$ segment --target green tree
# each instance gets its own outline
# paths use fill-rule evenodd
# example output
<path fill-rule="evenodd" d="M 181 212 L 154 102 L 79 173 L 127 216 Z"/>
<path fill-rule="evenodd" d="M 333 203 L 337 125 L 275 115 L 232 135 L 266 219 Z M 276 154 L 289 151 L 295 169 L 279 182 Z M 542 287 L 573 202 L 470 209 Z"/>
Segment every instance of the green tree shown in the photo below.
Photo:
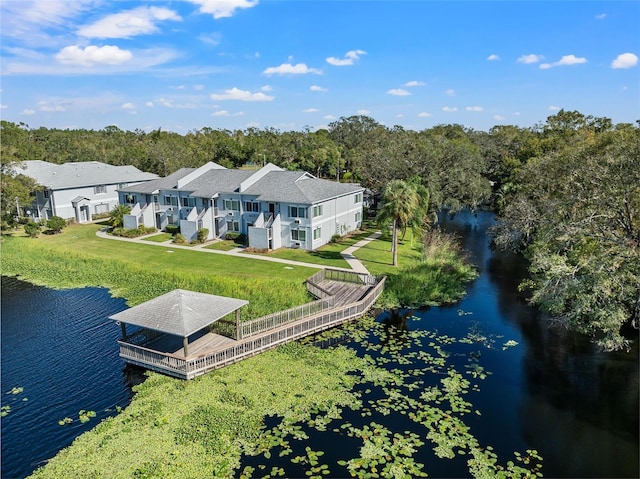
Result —
<path fill-rule="evenodd" d="M 383 198 L 383 204 L 378 214 L 378 220 L 381 225 L 387 225 L 392 224 L 392 242 L 393 266 L 397 266 L 397 253 L 398 231 L 400 229 L 404 231 L 410 223 L 419 209 L 420 204 L 420 200 L 415 187 L 411 184 L 401 180 L 393 180 L 387 186 L 384 191 Z"/>
<path fill-rule="evenodd" d="M 124 215 L 128 215 L 131 211 L 131 207 L 128 205 L 121 205 L 119 204 L 114 207 L 110 213 L 109 224 L 114 228 L 119 228 L 123 227 L 123 219 Z"/>
<path fill-rule="evenodd" d="M 51 218 L 47 220 L 46 226 L 55 234 L 57 234 L 61 232 L 66 225 L 66 221 L 62 218 L 58 216 L 52 216 Z"/>

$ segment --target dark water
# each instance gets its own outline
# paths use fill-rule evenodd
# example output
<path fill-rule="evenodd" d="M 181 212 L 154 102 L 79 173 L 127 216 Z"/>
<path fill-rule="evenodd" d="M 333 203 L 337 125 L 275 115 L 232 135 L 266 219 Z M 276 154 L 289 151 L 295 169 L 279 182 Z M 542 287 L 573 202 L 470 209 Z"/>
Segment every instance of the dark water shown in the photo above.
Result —
<path fill-rule="evenodd" d="M 11 406 L 9 414 L 2 418 L 2 478 L 22 478 L 29 474 L 38 466 L 68 445 L 80 434 L 92 428 L 102 419 L 115 413 L 116 406 L 124 407 L 129 403 L 131 396 L 131 381 L 137 380 L 136 376 L 127 374 L 118 354 L 116 342 L 121 329 L 107 317 L 126 308 L 124 300 L 112 298 L 106 289 L 88 288 L 60 291 L 32 285 L 12 278 L 2 277 L 1 304 L 1 339 L 2 343 L 1 394 L 2 406 Z M 78 419 L 79 410 L 95 411 L 96 415 L 83 425 Z M 73 418 L 73 423 L 63 426 L 58 425 L 58 421 L 66 417 Z M 9 392 L 15 387 L 23 388 L 22 392 L 14 395 Z"/>
<path fill-rule="evenodd" d="M 542 472 L 547 477 L 639 477 L 639 376 L 637 340 L 631 353 L 599 353 L 586 338 L 549 325 L 548 321 L 525 303 L 517 287 L 527 268 L 521 258 L 493 253 L 488 246 L 486 230 L 493 220 L 492 214 L 458 214 L 453 222 L 443 217 L 444 228 L 458 233 L 481 274 L 469 287 L 466 297 L 456 305 L 414 312 L 417 318 L 409 322 L 409 329 L 423 329 L 462 338 L 471 328 L 487 336 L 487 347 L 482 348 L 482 365 L 493 374 L 482 382 L 481 392 L 473 394 L 473 406 L 482 412 L 482 416 L 471 415 L 468 422 L 481 445 L 492 445 L 501 459 L 512 457 L 513 451 L 536 449 L 544 459 Z M 2 419 L 2 478 L 27 476 L 37 465 L 71 443 L 74 437 L 96 425 L 99 420 L 114 413 L 115 406 L 125 406 L 131 398 L 131 383 L 139 380 L 139 369 L 127 370 L 118 357 L 116 344 L 120 331 L 108 316 L 126 308 L 123 300 L 111 298 L 106 290 L 93 288 L 57 291 L 2 278 L 2 405 L 11 405 L 11 412 Z M 357 452 L 360 442 L 352 438 L 340 439 L 312 429 L 305 445 L 326 452 L 325 463 L 331 463 Z M 461 477 L 469 475 L 464 460 L 436 460 L 428 444 L 420 449 L 415 461 L 424 463 L 430 477 Z M 385 426 L 395 430 L 411 429 L 411 424 L 401 417 L 390 415 Z M 79 410 L 95 410 L 98 416 L 85 424 L 78 423 Z M 74 419 L 73 425 L 59 426 L 57 422 L 67 416 Z M 500 346 L 510 339 L 519 344 L 504 351 Z M 19 395 L 5 394 L 14 387 L 25 388 Z M 281 465 L 291 467 L 288 457 Z M 289 476 L 298 472 L 287 470 Z"/>

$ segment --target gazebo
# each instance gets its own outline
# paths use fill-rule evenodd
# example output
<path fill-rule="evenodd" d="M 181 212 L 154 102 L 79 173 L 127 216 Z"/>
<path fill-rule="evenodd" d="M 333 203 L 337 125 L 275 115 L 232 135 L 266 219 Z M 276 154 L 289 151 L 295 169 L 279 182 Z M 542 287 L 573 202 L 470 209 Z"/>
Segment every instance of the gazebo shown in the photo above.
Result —
<path fill-rule="evenodd" d="M 177 289 L 158 297 L 111 316 L 122 328 L 122 342 L 128 342 L 130 336 L 127 335 L 126 324 L 133 325 L 161 334 L 155 336 L 169 335 L 182 338 L 182 349 L 184 359 L 189 356 L 189 337 L 203 330 L 215 322 L 235 312 L 235 321 L 236 339 L 240 339 L 240 308 L 250 303 L 245 300 Z M 144 347 L 156 349 L 150 343 Z M 228 339 L 217 335 L 213 335 L 221 339 Z M 212 333 L 208 333 L 203 336 L 212 335 Z"/>

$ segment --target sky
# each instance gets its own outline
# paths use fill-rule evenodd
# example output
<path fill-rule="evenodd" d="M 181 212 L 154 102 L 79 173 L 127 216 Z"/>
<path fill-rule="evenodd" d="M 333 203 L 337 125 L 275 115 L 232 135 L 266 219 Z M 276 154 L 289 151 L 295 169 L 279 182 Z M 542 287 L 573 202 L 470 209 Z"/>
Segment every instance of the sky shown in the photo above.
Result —
<path fill-rule="evenodd" d="M 99 130 L 112 125 L 124 130 L 165 130 L 182 134 L 204 128 L 236 130 L 273 128 L 282 131 L 325 128 L 339 118 L 362 114 L 390 127 L 397 125 L 418 131 L 442 124 L 458 124 L 484 132 L 496 125 L 536 126 L 561 109 L 612 119 L 614 123 L 633 123 L 640 118 L 640 1 L 528 1 L 324 0 L 213 0 L 149 1 L 77 0 L 0 0 L 0 118 L 37 127 Z"/>

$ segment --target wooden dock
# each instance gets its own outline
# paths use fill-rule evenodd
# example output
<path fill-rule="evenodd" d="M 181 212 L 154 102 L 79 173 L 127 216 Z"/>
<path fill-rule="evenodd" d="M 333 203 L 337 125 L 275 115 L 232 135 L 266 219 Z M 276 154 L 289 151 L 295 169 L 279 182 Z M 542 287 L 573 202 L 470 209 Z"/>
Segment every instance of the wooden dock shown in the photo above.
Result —
<path fill-rule="evenodd" d="M 385 278 L 378 279 L 365 274 L 328 269 L 323 269 L 307 280 L 307 290 L 319 300 L 242 323 L 241 330 L 233 330 L 233 325 L 220 323 L 218 330 L 203 333 L 189 344 L 189 352 L 186 357 L 179 338 L 160 335 L 145 341 L 137 339 L 135 334 L 120 342 L 120 355 L 126 362 L 179 378 L 190 379 L 286 343 L 333 327 L 361 316 L 374 304 L 384 287 Z"/>

